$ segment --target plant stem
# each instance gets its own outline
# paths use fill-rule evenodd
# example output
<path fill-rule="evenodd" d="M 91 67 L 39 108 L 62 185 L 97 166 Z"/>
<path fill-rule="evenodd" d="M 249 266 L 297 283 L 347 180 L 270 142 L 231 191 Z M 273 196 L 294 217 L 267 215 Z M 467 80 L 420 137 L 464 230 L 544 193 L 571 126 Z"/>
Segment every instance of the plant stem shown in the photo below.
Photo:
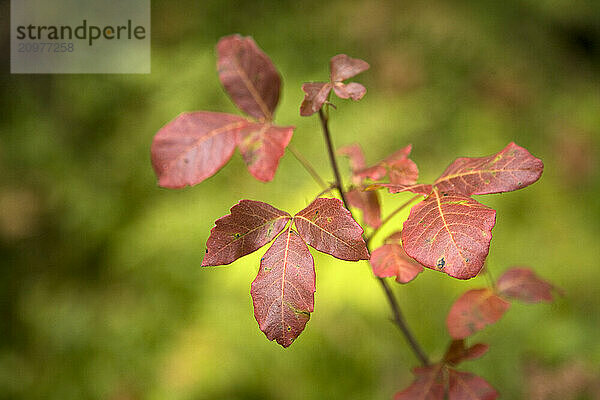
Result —
<path fill-rule="evenodd" d="M 381 285 L 385 293 L 393 313 L 394 322 L 404 335 L 415 355 L 419 360 L 423 366 L 429 366 L 430 362 L 427 356 L 417 341 L 414 335 L 408 326 L 401 312 L 400 307 L 391 289 L 386 281 L 382 278 L 377 278 Z"/>
<path fill-rule="evenodd" d="M 390 221 L 393 217 L 404 209 L 409 205 L 416 199 L 422 196 L 418 195 L 415 195 L 406 202 L 401 205 L 397 208 L 390 214 L 384 219 L 382 221 L 379 227 L 376 228 L 367 239 L 367 243 L 371 243 L 370 242 L 373 238 L 381 229 L 386 223 Z"/>
<path fill-rule="evenodd" d="M 311 176 L 315 181 L 320 186 L 325 190 L 330 187 L 325 182 L 306 158 L 300 153 L 296 147 L 291 144 L 288 144 L 287 148 L 292 154 L 300 163 Z"/>
<path fill-rule="evenodd" d="M 322 109 L 319 109 L 319 115 L 323 132 L 325 139 L 328 151 L 330 162 L 334 175 L 336 184 L 342 201 L 346 209 L 350 210 L 350 208 L 345 197 L 344 188 L 343 184 L 337 163 L 335 155 L 334 147 L 332 143 L 331 136 L 328 126 L 328 119 L 325 115 Z"/>
<path fill-rule="evenodd" d="M 404 335 L 415 355 L 420 361 L 422 365 L 426 366 L 430 365 L 429 359 L 417 341 L 407 324 L 404 318 L 399 305 L 390 287 L 384 279 L 377 277 L 378 280 L 385 294 L 393 315 L 393 321 Z M 320 108 L 319 113 L 320 120 L 328 151 L 330 162 L 336 181 L 336 185 L 343 203 L 346 208 L 352 214 L 345 197 L 344 188 L 335 156 L 334 148 L 332 143 L 331 136 L 328 126 L 328 118 Z M 415 198 L 413 198 L 402 207 L 406 206 Z M 365 243 L 370 254 L 368 242 Z M 396 210 L 393 214 L 401 210 Z M 392 218 L 389 215 L 387 219 Z"/>

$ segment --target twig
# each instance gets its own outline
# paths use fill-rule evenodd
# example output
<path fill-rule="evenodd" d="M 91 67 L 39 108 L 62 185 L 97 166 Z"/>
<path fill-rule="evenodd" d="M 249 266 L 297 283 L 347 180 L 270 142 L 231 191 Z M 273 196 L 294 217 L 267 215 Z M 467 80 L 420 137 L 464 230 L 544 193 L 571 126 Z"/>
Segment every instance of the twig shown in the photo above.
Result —
<path fill-rule="evenodd" d="M 343 184 L 335 156 L 334 147 L 332 143 L 331 136 L 328 126 L 328 119 L 325 115 L 322 109 L 319 109 L 319 115 L 323 132 L 325 139 L 328 151 L 330 162 L 334 175 L 337 187 L 341 198 L 344 205 L 346 209 L 351 210 L 346 200 L 344 192 L 344 188 Z"/>
<path fill-rule="evenodd" d="M 382 278 L 377 278 L 385 294 L 393 314 L 393 320 L 405 337 L 416 356 L 424 366 L 430 365 L 429 359 L 417 341 L 407 324 L 404 318 L 399 305 L 387 282 Z M 328 125 L 328 119 L 320 108 L 319 113 L 320 120 L 328 151 L 330 162 L 336 181 L 336 185 L 343 203 L 346 208 L 352 213 L 345 198 L 344 188 L 339 171 Z M 367 249 L 370 251 L 367 241 Z M 406 205 L 410 203 L 409 201 Z"/>

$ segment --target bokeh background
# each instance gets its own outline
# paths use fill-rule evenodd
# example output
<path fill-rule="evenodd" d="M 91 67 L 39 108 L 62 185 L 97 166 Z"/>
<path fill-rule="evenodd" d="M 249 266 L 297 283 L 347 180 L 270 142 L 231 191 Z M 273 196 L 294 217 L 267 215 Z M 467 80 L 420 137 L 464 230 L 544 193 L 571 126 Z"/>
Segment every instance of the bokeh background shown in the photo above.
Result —
<path fill-rule="evenodd" d="M 473 337 L 491 345 L 488 355 L 463 367 L 484 377 L 508 399 L 599 399 L 600 345 L 599 153 L 600 127 L 600 6 L 596 0 L 366 1 L 153 1 L 152 6 L 152 71 L 151 75 L 9 75 L 8 1 L 2 2 L 2 71 L 0 90 L 0 399 L 387 399 L 411 382 L 410 369 L 418 363 L 389 319 L 386 302 L 366 263 L 348 263 L 315 252 L 317 275 L 316 308 L 304 333 L 288 350 L 266 340 L 254 320 L 249 292 L 263 249 L 224 268 L 200 268 L 206 240 L 214 221 L 242 198 L 267 201 L 292 213 L 306 206 L 320 189 L 290 154 L 286 154 L 272 183 L 253 181 L 238 153 L 222 171 L 196 187 L 175 191 L 158 188 L 148 157 L 153 133 L 182 111 L 201 110 L 237 112 L 219 84 L 215 68 L 214 46 L 220 37 L 234 32 L 253 36 L 278 67 L 285 81 L 276 120 L 280 124 L 297 126 L 292 142 L 331 180 L 317 118 L 300 118 L 301 82 L 327 78 L 329 57 L 342 52 L 369 61 L 372 69 L 355 78 L 369 88 L 362 102 L 338 101 L 330 123 L 336 145 L 361 142 L 370 163 L 411 142 L 423 182 L 435 178 L 455 157 L 489 155 L 514 140 L 545 161 L 543 179 L 525 190 L 477 199 L 498 211 L 488 266 L 496 277 L 509 266 L 526 265 L 564 290 L 564 296 L 549 305 L 514 305 L 502 320 Z M 411 326 L 433 360 L 441 356 L 448 342 L 444 319 L 452 303 L 464 290 L 486 284 L 484 277 L 464 282 L 427 270 L 406 287 L 391 282 Z M 383 195 L 384 215 L 410 195 Z M 388 228 L 399 228 L 406 214 L 398 216 Z"/>

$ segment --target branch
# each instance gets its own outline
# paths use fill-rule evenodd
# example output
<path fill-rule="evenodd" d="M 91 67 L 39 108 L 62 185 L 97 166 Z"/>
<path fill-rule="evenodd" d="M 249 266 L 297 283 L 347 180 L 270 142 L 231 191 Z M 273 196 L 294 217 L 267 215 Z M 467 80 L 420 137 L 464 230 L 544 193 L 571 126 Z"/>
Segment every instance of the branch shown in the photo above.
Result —
<path fill-rule="evenodd" d="M 430 365 L 429 359 L 417 341 L 407 324 L 403 316 L 399 305 L 387 282 L 382 278 L 377 278 L 384 291 L 393 315 L 393 321 L 402 332 L 416 356 L 424 366 Z M 346 208 L 352 213 L 345 198 L 344 188 L 335 156 L 334 148 L 332 143 L 331 136 L 328 126 L 328 118 L 320 108 L 319 113 L 320 120 L 328 151 L 330 162 L 336 181 L 336 185 L 343 203 Z M 397 210 L 386 219 L 392 218 L 393 214 L 401 210 Z M 407 206 L 412 199 L 403 206 Z M 367 240 L 367 249 L 370 251 Z"/>
<path fill-rule="evenodd" d="M 319 115 L 323 132 L 325 139 L 328 151 L 330 162 L 334 175 L 339 194 L 344 205 L 350 212 L 350 208 L 345 197 L 344 188 L 343 184 L 337 163 L 335 155 L 334 147 L 332 143 L 331 136 L 328 126 L 328 119 L 325 115 L 322 109 L 319 109 Z"/>

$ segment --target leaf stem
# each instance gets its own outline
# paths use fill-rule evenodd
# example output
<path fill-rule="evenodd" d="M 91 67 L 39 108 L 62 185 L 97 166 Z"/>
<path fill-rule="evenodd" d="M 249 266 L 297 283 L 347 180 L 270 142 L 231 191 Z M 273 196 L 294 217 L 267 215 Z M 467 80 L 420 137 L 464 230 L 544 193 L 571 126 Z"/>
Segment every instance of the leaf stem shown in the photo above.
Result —
<path fill-rule="evenodd" d="M 301 154 L 297 148 L 290 143 L 287 148 L 293 156 L 297 159 L 307 172 L 308 172 L 318 185 L 322 187 L 322 189 L 327 190 L 329 187 L 306 158 Z"/>
<path fill-rule="evenodd" d="M 399 305 L 391 289 L 386 281 L 382 278 L 377 277 L 378 280 L 385 294 L 393 315 L 393 320 L 405 337 L 415 355 L 420 361 L 422 365 L 426 366 L 430 365 L 429 359 L 417 341 L 414 335 L 408 326 L 404 318 Z M 345 197 L 344 188 L 337 163 L 328 125 L 328 118 L 320 108 L 319 113 L 320 120 L 328 151 L 330 162 L 336 181 L 336 185 L 343 203 L 350 213 L 352 214 Z M 367 241 L 366 246 L 370 253 L 369 245 Z M 407 206 L 412 199 L 403 206 Z"/>
<path fill-rule="evenodd" d="M 333 184 L 328 187 L 328 188 L 323 190 L 316 195 L 314 200 L 313 201 L 322 196 L 328 193 L 337 188 L 335 184 Z"/>
<path fill-rule="evenodd" d="M 496 284 L 489 267 L 488 263 L 487 262 L 484 264 L 483 271 L 490 287 L 495 290 L 496 288 Z"/>
<path fill-rule="evenodd" d="M 423 196 L 419 195 L 415 195 L 406 202 L 401 205 L 397 208 L 385 218 L 382 221 L 379 227 L 376 228 L 367 239 L 367 243 L 370 243 L 373 238 L 381 229 L 386 223 L 390 221 L 393 217 L 404 209 L 409 205 L 416 199 Z"/>

